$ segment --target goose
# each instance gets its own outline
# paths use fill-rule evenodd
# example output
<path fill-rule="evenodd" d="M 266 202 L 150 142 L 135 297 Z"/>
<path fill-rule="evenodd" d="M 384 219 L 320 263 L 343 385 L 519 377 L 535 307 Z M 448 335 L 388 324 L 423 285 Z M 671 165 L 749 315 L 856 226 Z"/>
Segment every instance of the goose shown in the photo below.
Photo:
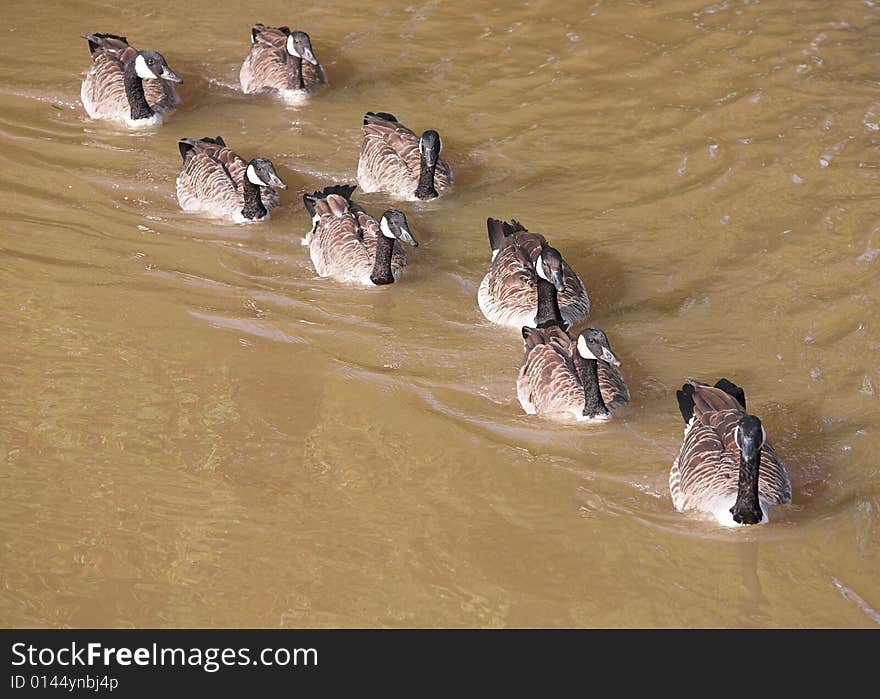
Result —
<path fill-rule="evenodd" d="M 578 335 L 570 335 L 559 310 L 557 295 L 562 259 L 555 249 L 545 245 L 535 263 L 538 280 L 538 327 L 522 327 L 524 354 L 517 382 L 517 395 L 525 414 L 541 414 L 556 418 L 574 417 L 577 421 L 600 421 L 608 419 L 630 399 L 629 391 L 619 367 L 621 363 L 612 351 L 606 334 L 599 328 L 586 328 Z"/>
<path fill-rule="evenodd" d="M 81 101 L 90 118 L 118 121 L 134 128 L 162 124 L 162 114 L 180 105 L 181 99 L 172 83 L 182 83 L 181 79 L 170 69 L 164 57 L 157 52 L 149 50 L 140 51 L 129 45 L 125 37 L 103 33 L 82 35 L 88 41 L 92 61 L 81 86 Z"/>
<path fill-rule="evenodd" d="M 355 185 L 333 185 L 321 191 L 303 195 L 304 205 L 312 217 L 312 228 L 303 240 L 303 244 L 308 246 L 311 259 L 318 275 L 344 281 L 372 285 L 390 284 L 397 280 L 406 264 L 406 256 L 399 240 L 415 247 L 419 245 L 409 232 L 406 217 L 401 211 L 394 209 L 385 210 L 379 222 L 351 200 Z"/>
<path fill-rule="evenodd" d="M 492 256 L 490 268 L 480 284 L 478 292 L 478 304 L 485 317 L 491 322 L 520 329 L 525 326 L 533 326 L 540 322 L 536 317 L 538 302 L 538 275 L 536 271 L 536 263 L 547 241 L 542 235 L 530 232 L 515 219 L 508 223 L 488 217 L 487 224 Z M 586 325 L 590 310 L 590 302 L 583 283 L 579 277 L 563 259 L 555 282 L 559 291 L 559 302 L 562 318 L 571 330 Z"/>
<path fill-rule="evenodd" d="M 363 192 L 387 192 L 398 198 L 411 201 L 433 199 L 449 188 L 452 182 L 452 172 L 448 164 L 438 156 L 442 146 L 439 134 L 433 130 L 427 130 L 420 137 L 399 122 L 394 115 L 384 112 L 367 112 L 363 120 L 364 139 L 358 165 L 357 181 Z"/>
<path fill-rule="evenodd" d="M 269 159 L 259 157 L 246 161 L 226 146 L 222 137 L 193 139 L 181 138 L 178 144 L 183 163 L 176 183 L 177 197 L 180 207 L 185 211 L 201 212 L 216 217 L 229 218 L 238 223 L 269 219 L 268 209 L 280 205 L 280 197 L 276 189 L 287 189 L 286 185 L 278 177 L 273 164 Z"/>
<path fill-rule="evenodd" d="M 720 379 L 713 387 L 690 378 L 676 394 L 680 411 L 686 423 L 684 441 L 669 473 L 669 488 L 676 511 L 696 510 L 713 515 L 720 525 L 731 527 L 763 523 L 769 521 L 768 510 L 771 506 L 791 503 L 791 485 L 785 468 L 766 438 L 766 431 L 759 418 L 746 412 L 745 392 L 727 379 Z"/>
<path fill-rule="evenodd" d="M 327 82 L 326 73 L 312 51 L 310 36 L 302 31 L 292 31 L 285 26 L 275 28 L 256 23 L 251 29 L 251 48 L 240 69 L 240 83 L 244 93 L 276 92 L 287 102 L 299 102 L 305 96 Z"/>

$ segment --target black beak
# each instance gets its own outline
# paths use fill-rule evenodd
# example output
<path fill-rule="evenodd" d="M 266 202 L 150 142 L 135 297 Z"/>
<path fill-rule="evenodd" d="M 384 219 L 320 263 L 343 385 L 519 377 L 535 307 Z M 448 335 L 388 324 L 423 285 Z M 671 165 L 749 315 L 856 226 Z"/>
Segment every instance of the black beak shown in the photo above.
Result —
<path fill-rule="evenodd" d="M 399 239 L 400 239 L 414 247 L 418 247 L 418 243 L 412 236 L 409 231 L 401 226 L 399 229 Z"/>
<path fill-rule="evenodd" d="M 741 451 L 744 460 L 751 461 L 757 450 L 756 444 L 754 438 L 742 436 Z"/>
<path fill-rule="evenodd" d="M 302 58 L 313 65 L 318 65 L 318 62 L 309 47 L 304 48 Z"/>
<path fill-rule="evenodd" d="M 270 172 L 268 175 L 269 181 L 269 185 L 275 188 L 282 189 L 287 189 L 287 185 L 276 175 Z"/>
<path fill-rule="evenodd" d="M 551 281 L 558 292 L 564 291 L 564 284 L 561 271 L 552 271 L 550 277 L 551 275 Z"/>
<path fill-rule="evenodd" d="M 162 66 L 162 71 L 158 78 L 171 82 L 181 84 L 183 83 L 182 79 L 177 76 L 167 65 Z"/>

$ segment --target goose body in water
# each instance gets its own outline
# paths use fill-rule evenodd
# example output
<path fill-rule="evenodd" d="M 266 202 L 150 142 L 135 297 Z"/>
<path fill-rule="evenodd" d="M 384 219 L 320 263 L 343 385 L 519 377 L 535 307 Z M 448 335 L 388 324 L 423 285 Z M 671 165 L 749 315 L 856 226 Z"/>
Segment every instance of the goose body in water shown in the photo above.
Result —
<path fill-rule="evenodd" d="M 386 210 L 378 222 L 361 207 L 350 200 L 355 185 L 337 185 L 303 196 L 304 203 L 312 218 L 312 228 L 302 242 L 309 247 L 310 256 L 318 276 L 368 285 L 390 284 L 397 280 L 406 264 L 406 256 L 400 241 L 404 241 L 415 247 L 419 245 L 410 234 L 405 214 L 395 209 Z"/>
<path fill-rule="evenodd" d="M 288 102 L 296 103 L 327 82 L 325 71 L 313 52 L 309 35 L 301 31 L 292 31 L 286 26 L 275 28 L 256 23 L 251 30 L 251 48 L 240 69 L 240 83 L 244 93 L 275 93 Z"/>
<path fill-rule="evenodd" d="M 543 235 L 530 232 L 516 220 L 506 222 L 489 218 L 487 224 L 492 255 L 490 269 L 481 282 L 478 292 L 478 304 L 485 317 L 493 323 L 518 328 L 535 325 L 538 308 L 538 276 L 536 272 L 536 261 L 547 242 Z M 582 280 L 563 259 L 559 272 L 559 285 L 558 300 L 562 318 L 573 331 L 586 325 L 590 310 L 590 302 Z"/>
<path fill-rule="evenodd" d="M 92 61 L 81 86 L 81 100 L 86 112 L 91 118 L 113 120 L 134 128 L 157 125 L 163 122 L 162 114 L 180 105 L 181 100 L 173 84 L 183 82 L 169 67 L 163 56 L 157 52 L 148 50 L 140 51 L 129 45 L 125 37 L 111 34 L 96 33 L 82 36 L 88 41 Z"/>
<path fill-rule="evenodd" d="M 449 188 L 452 182 L 452 172 L 448 164 L 439 157 L 442 144 L 438 133 L 433 130 L 425 131 L 420 137 L 402 124 L 392 114 L 367 112 L 363 121 L 364 138 L 358 165 L 358 184 L 364 192 L 385 192 L 404 200 L 426 200 L 435 198 Z"/>
<path fill-rule="evenodd" d="M 606 420 L 630 399 L 630 393 L 619 367 L 621 363 L 612 351 L 606 334 L 598 328 L 586 328 L 578 335 L 568 334 L 556 297 L 561 285 L 562 258 L 554 248 L 544 245 L 535 263 L 538 291 L 537 327 L 523 326 L 524 354 L 517 382 L 517 396 L 526 414 L 540 414 L 555 418 L 588 421 Z"/>
<path fill-rule="evenodd" d="M 278 177 L 271 161 L 265 158 L 256 158 L 246 161 L 226 146 L 224 140 L 219 136 L 215 138 L 192 139 L 188 138 L 181 139 L 178 144 L 183 163 L 176 184 L 178 202 L 183 210 L 204 213 L 210 216 L 230 219 L 238 223 L 264 220 L 269 217 L 269 209 L 279 205 L 281 199 L 276 189 L 286 189 L 286 185 Z"/>
<path fill-rule="evenodd" d="M 679 511 L 696 510 L 713 515 L 721 525 L 731 527 L 768 522 L 769 507 L 791 502 L 791 487 L 787 471 L 766 438 L 766 432 L 759 418 L 746 412 L 744 390 L 726 379 L 721 379 L 712 387 L 690 378 L 677 393 L 679 408 L 686 424 L 684 441 L 670 471 L 669 486 L 674 508 Z"/>

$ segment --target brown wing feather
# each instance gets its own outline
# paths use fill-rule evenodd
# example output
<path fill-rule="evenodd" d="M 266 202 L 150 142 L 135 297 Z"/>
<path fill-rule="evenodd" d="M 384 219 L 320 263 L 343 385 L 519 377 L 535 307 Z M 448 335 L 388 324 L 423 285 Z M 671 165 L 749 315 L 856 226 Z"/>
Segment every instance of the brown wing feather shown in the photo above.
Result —
<path fill-rule="evenodd" d="M 181 105 L 181 100 L 175 86 L 171 83 L 165 80 L 157 79 L 159 80 L 147 80 L 143 81 L 144 92 L 148 103 L 153 110 L 157 112 L 164 112 L 177 107 Z"/>
<path fill-rule="evenodd" d="M 125 119 L 129 118 L 131 112 L 124 85 L 124 65 L 113 52 L 104 50 L 99 46 L 93 55 L 93 60 L 84 80 L 82 88 L 83 101 L 91 104 L 93 117 L 98 118 Z"/>
<path fill-rule="evenodd" d="M 254 25 L 261 27 L 254 38 L 254 45 L 282 49 L 286 49 L 286 45 L 288 34 L 280 28 L 268 27 L 264 25 Z"/>
<path fill-rule="evenodd" d="M 501 305 L 520 312 L 529 313 L 533 319 L 537 309 L 537 283 L 534 268 L 534 261 L 540 253 L 541 246 L 546 242 L 542 235 L 531 233 L 517 233 L 507 238 L 504 245 L 499 250 L 491 264 L 488 276 L 488 294 Z"/>
<path fill-rule="evenodd" d="M 576 415 L 583 412 L 584 404 L 584 394 L 571 359 L 575 346 L 570 336 L 559 328 L 553 327 L 545 329 L 529 328 L 524 343 L 524 355 L 517 381 L 517 394 L 524 411 L 529 414 L 551 414 L 568 413 Z"/>
<path fill-rule="evenodd" d="M 258 43 L 254 43 L 242 67 L 241 73 L 243 91 L 249 93 L 270 90 L 284 90 L 292 88 L 292 79 L 290 67 L 288 63 L 286 49 L 278 49 Z"/>
<path fill-rule="evenodd" d="M 369 258 L 357 217 L 351 209 L 348 201 L 340 195 L 332 194 L 324 199 L 315 200 L 315 214 L 319 216 L 319 220 L 309 240 L 310 255 L 318 275 L 322 277 L 332 276 L 345 280 L 358 280 L 369 275 L 372 269 L 372 262 Z"/>
<path fill-rule="evenodd" d="M 608 409 L 613 411 L 619 408 L 630 400 L 630 392 L 620 369 L 603 361 L 598 360 L 598 374 L 600 389 L 603 401 Z"/>
<path fill-rule="evenodd" d="M 362 146 L 360 166 L 368 171 L 378 187 L 387 186 L 391 182 L 396 188 L 398 184 L 414 191 L 418 183 L 419 169 L 418 162 L 413 169 L 404 154 L 411 146 L 390 126 L 393 122 L 388 122 L 382 121 L 370 121 L 364 125 L 364 140 Z M 415 139 L 413 132 L 406 130 Z M 414 148 L 418 150 L 417 139 Z"/>
<path fill-rule="evenodd" d="M 691 382 L 694 387 L 693 400 L 694 398 L 694 409 L 695 415 L 701 416 L 701 415 L 719 411 L 730 410 L 737 411 L 741 414 L 745 414 L 741 406 L 735 398 L 721 389 L 710 386 L 703 385 L 696 382 Z"/>
<path fill-rule="evenodd" d="M 327 77 L 323 67 L 320 62 L 316 66 L 306 61 L 302 61 L 302 79 L 306 90 L 312 90 L 320 86 L 328 83 Z"/>
<path fill-rule="evenodd" d="M 178 181 L 178 197 L 183 208 L 209 208 L 217 213 L 224 212 L 233 215 L 242 209 L 244 205 L 241 183 L 246 165 L 244 161 L 230 149 L 220 145 L 198 141 L 187 154 Z"/>

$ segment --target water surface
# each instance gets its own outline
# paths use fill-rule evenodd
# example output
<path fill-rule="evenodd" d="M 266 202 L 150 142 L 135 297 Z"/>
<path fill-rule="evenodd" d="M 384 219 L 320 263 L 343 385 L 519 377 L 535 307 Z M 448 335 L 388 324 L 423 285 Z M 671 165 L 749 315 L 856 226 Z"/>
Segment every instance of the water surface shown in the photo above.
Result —
<path fill-rule="evenodd" d="M 178 2 L 157 0 L 145 8 L 81 1 L 19 4 L 6 14 L 0 49 L 0 379 L 0 623 L 10 626 L 548 626 L 877 626 L 880 601 L 878 452 L 880 200 L 880 5 L 874 2 L 562 2 L 334 2 L 332 7 L 265 0 L 256 15 L 238 3 L 188 2 L 185 22 Z M 585 280 L 593 302 L 593 323 L 607 331 L 630 382 L 634 403 L 622 418 L 600 426 L 558 425 L 523 415 L 514 389 L 522 349 L 518 333 L 489 325 L 476 306 L 476 290 L 489 261 L 485 217 L 515 218 L 547 236 Z M 437 202 L 403 205 L 419 246 L 401 284 L 377 289 L 352 288 L 317 278 L 299 239 L 311 225 L 299 195 L 333 182 L 353 182 L 365 110 L 391 111 L 416 130 L 437 128 L 456 175 L 455 190 Z M 791 473 L 795 503 L 775 511 L 770 526 L 732 532 L 672 510 L 666 479 L 683 433 L 673 393 L 687 376 L 739 382 Z M 136 46 L 160 50 L 181 77 L 184 106 L 158 129 L 135 134 L 86 118 L 77 99 L 89 52 L 81 32 L 125 33 Z M 270 156 L 290 188 L 266 225 L 229 226 L 179 212 L 174 195 L 178 138 L 220 135 L 244 156 Z M 333 88 L 298 109 L 237 91 L 237 70 L 248 49 L 249 25 L 257 21 L 308 30 Z M 391 203 L 381 195 L 359 196 L 377 213 Z"/>

